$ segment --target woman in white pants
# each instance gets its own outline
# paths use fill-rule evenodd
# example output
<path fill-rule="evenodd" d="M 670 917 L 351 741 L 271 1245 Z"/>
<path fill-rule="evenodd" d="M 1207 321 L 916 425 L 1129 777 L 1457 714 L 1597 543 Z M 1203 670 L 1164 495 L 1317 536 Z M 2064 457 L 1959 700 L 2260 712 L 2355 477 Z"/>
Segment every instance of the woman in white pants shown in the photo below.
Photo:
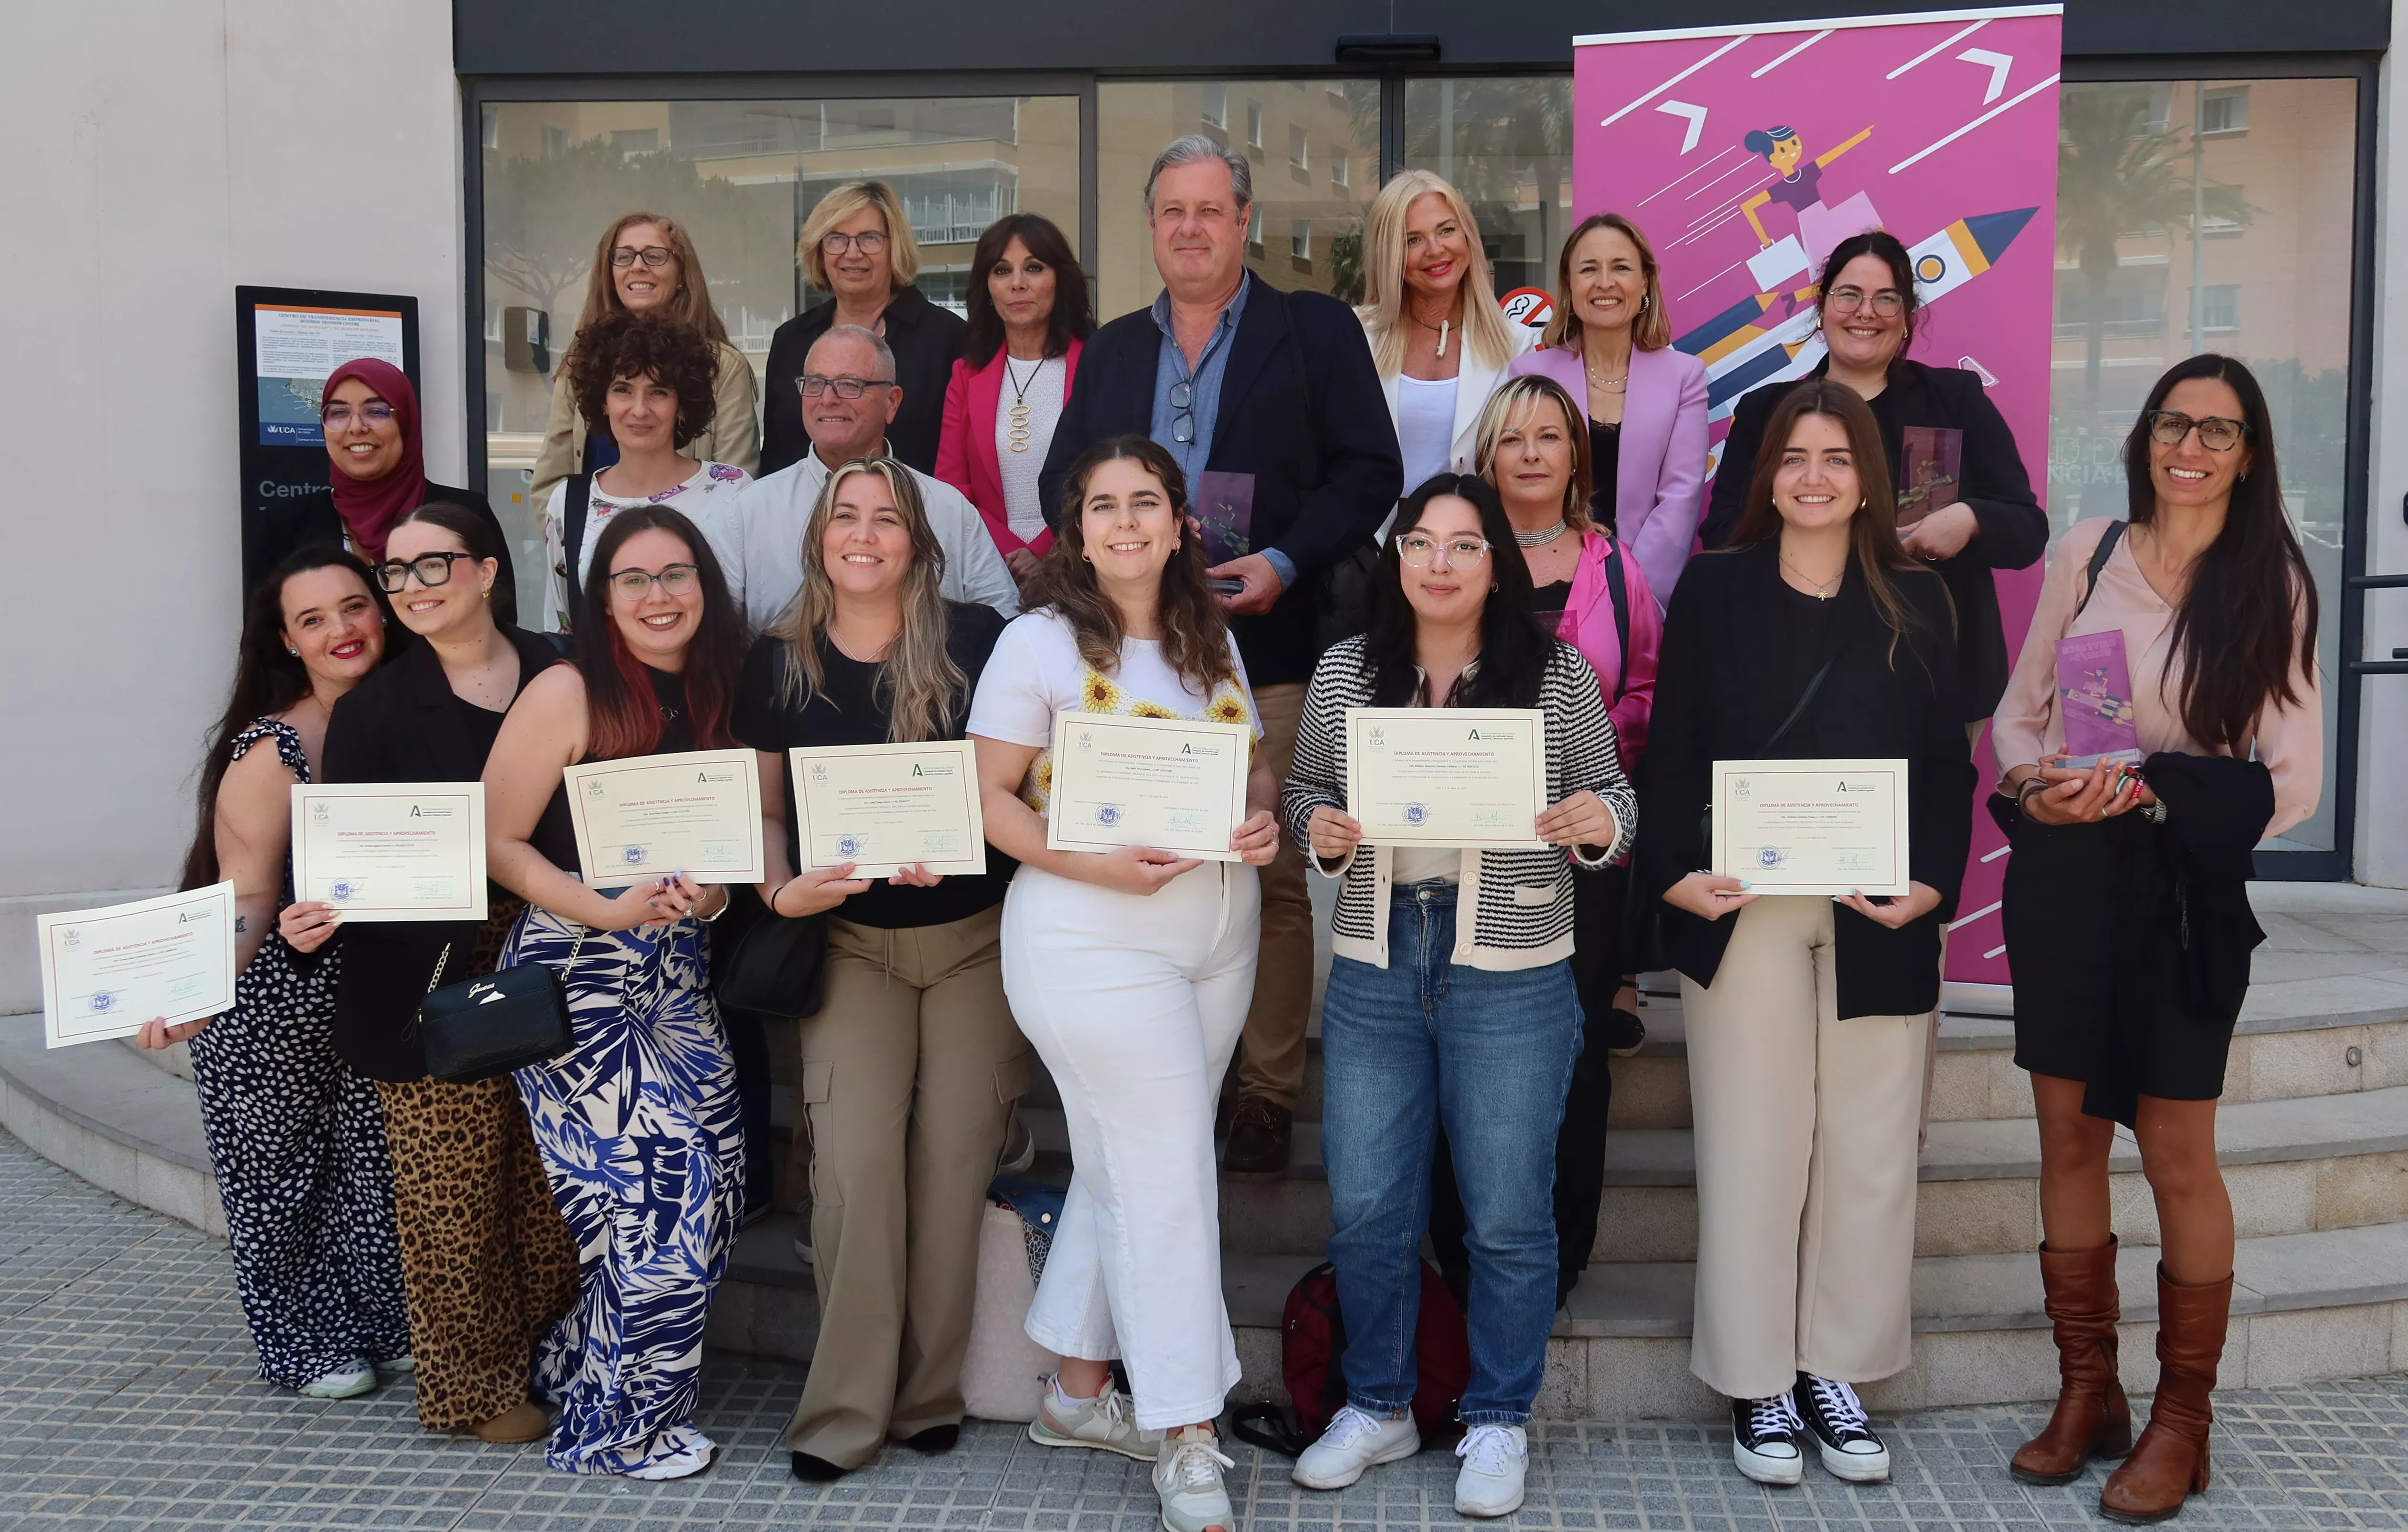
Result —
<path fill-rule="evenodd" d="M 1258 751 L 1248 774 L 1248 816 L 1230 839 L 1240 863 L 1208 862 L 1138 845 L 1100 854 L 1047 849 L 1054 722 L 1058 712 L 1221 721 L 1261 729 L 1237 650 L 1207 582 L 1201 542 L 1187 530 L 1184 478 L 1169 455 L 1147 438 L 1126 436 L 1094 446 L 1070 467 L 1057 539 L 1028 587 L 1029 610 L 1005 629 L 981 679 L 970 715 L 988 839 L 1023 864 L 1005 900 L 1002 979 L 1013 1013 L 1062 1091 L 1075 1168 L 1063 1217 L 1025 1329 L 1063 1361 L 1028 1432 L 1039 1445 L 1097 1448 L 1151 1462 L 1168 1532 L 1235 1532 L 1211 1423 L 1240 1375 L 1221 1291 L 1212 1106 L 1251 1003 L 1261 915 L 1256 873 L 1277 852 L 1276 783 Z M 1125 1360 L 1135 1401 L 1116 1394 L 1107 1363 Z"/>

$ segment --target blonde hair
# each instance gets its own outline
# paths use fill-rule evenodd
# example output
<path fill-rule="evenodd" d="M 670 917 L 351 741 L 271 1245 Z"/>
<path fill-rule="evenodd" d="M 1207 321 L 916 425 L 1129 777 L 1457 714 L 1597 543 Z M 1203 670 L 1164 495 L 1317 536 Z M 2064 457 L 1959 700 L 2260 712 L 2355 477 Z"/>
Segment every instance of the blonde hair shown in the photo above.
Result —
<path fill-rule="evenodd" d="M 796 596 L 769 626 L 769 634 L 785 644 L 789 662 L 781 687 L 781 702 L 798 707 L 827 692 L 818 644 L 836 610 L 836 594 L 824 565 L 824 538 L 840 487 L 851 476 L 872 475 L 886 482 L 913 551 L 901 592 L 903 625 L 878 667 L 877 692 L 887 708 L 889 742 L 905 743 L 948 737 L 955 723 L 954 709 L 968 680 L 947 651 L 948 612 L 939 590 L 946 556 L 927 518 L 922 494 L 910 468 L 891 457 L 853 459 L 828 474 L 801 539 L 802 580 Z"/>
<path fill-rule="evenodd" d="M 695 244 L 679 222 L 650 211 L 638 210 L 623 214 L 607 229 L 597 246 L 577 329 L 581 333 L 609 313 L 629 313 L 617 294 L 610 255 L 623 232 L 631 227 L 647 222 L 658 227 L 679 264 L 679 288 L 660 311 L 695 330 L 716 348 L 728 345 L 727 332 L 709 298 L 708 286 Z"/>
<path fill-rule="evenodd" d="M 1571 310 L 1570 278 L 1576 250 L 1583 239 L 1600 229 L 1612 229 L 1624 235 L 1639 252 L 1644 279 L 1643 308 L 1631 325 L 1634 349 L 1640 351 L 1659 351 L 1671 342 L 1671 326 L 1661 286 L 1658 262 L 1648 240 L 1634 222 L 1617 212 L 1593 214 L 1573 229 L 1563 244 L 1558 260 L 1558 280 L 1552 299 L 1553 314 L 1541 338 L 1545 347 L 1578 351 L 1582 322 Z"/>
<path fill-rule="evenodd" d="M 1571 470 L 1566 488 L 1562 520 L 1573 533 L 1584 533 L 1593 523 L 1587 510 L 1594 490 L 1594 474 L 1585 412 L 1560 384 L 1543 375 L 1530 374 L 1509 379 L 1489 395 L 1475 427 L 1477 473 L 1502 495 L 1494 466 L 1502 436 L 1516 419 L 1545 404 L 1561 411 L 1571 452 Z"/>
<path fill-rule="evenodd" d="M 798 234 L 797 259 L 812 288 L 831 291 L 821 242 L 838 224 L 866 210 L 878 210 L 885 225 L 892 288 L 900 289 L 915 281 L 921 256 L 912 226 L 895 191 L 882 180 L 855 180 L 836 185 L 811 210 Z"/>
<path fill-rule="evenodd" d="M 1475 218 L 1459 190 L 1433 172 L 1409 168 L 1391 178 L 1375 196 L 1368 213 L 1364 257 L 1365 302 L 1357 308 L 1379 374 L 1385 379 L 1400 373 L 1412 323 L 1404 311 L 1408 294 L 1403 279 L 1407 216 L 1413 202 L 1425 194 L 1440 195 L 1465 235 L 1470 253 L 1457 291 L 1458 329 L 1470 351 L 1487 365 L 1502 369 L 1514 356 L 1512 332 L 1494 294 L 1493 279 Z"/>

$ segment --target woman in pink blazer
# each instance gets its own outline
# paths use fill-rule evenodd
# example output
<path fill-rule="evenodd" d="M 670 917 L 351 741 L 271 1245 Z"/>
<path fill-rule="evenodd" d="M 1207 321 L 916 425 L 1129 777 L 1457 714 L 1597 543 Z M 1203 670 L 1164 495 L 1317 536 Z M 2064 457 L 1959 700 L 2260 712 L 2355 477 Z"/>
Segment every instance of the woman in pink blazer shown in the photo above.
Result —
<path fill-rule="evenodd" d="M 935 476 L 963 492 L 977 508 L 1015 578 L 1025 583 L 1053 541 L 1038 484 L 1056 424 L 1069 394 L 1083 341 L 1095 329 L 1086 279 L 1058 226 L 1040 215 L 1024 212 L 1000 219 L 984 231 L 970 268 L 983 277 L 968 285 L 963 358 L 954 363 L 946 391 Z"/>
<path fill-rule="evenodd" d="M 1670 348 L 1671 327 L 1652 249 L 1636 224 L 1616 213 L 1591 216 L 1572 231 L 1562 251 L 1553 315 L 1540 347 L 1514 360 L 1510 373 L 1549 377 L 1585 406 L 1596 494 L 1594 519 L 1612 527 L 1641 566 L 1660 610 L 1697 543 L 1707 453 L 1707 379 L 1701 361 Z"/>

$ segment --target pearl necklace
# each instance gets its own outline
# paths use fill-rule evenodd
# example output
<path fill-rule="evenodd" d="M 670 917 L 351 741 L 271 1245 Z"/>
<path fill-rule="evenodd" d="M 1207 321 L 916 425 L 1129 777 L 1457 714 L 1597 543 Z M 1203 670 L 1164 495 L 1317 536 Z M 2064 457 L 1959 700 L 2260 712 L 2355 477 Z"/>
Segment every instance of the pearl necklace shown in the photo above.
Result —
<path fill-rule="evenodd" d="M 1541 547 L 1551 543 L 1559 538 L 1568 529 L 1568 523 L 1560 519 L 1549 527 L 1532 531 L 1515 529 L 1514 535 L 1517 544 L 1524 549 Z"/>

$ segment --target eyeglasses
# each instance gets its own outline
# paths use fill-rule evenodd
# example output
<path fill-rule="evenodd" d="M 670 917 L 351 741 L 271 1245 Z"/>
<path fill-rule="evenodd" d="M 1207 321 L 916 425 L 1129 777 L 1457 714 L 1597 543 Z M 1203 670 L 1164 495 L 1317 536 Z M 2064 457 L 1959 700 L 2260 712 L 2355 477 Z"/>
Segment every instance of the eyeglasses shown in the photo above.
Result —
<path fill-rule="evenodd" d="M 817 397 L 829 392 L 841 400 L 857 400 L 870 388 L 889 388 L 896 386 L 892 380 L 866 379 L 849 375 L 831 377 L 806 374 L 796 380 L 799 394 L 805 398 Z"/>
<path fill-rule="evenodd" d="M 414 574 L 423 587 L 438 587 L 450 582 L 452 561 L 479 562 L 472 553 L 445 551 L 429 553 L 408 561 L 390 560 L 373 566 L 371 571 L 380 589 L 389 594 L 403 592 L 409 576 Z"/>
<path fill-rule="evenodd" d="M 652 586 L 657 584 L 668 596 L 679 597 L 697 588 L 698 571 L 695 566 L 685 564 L 674 564 L 666 566 L 656 574 L 632 568 L 614 571 L 609 578 L 610 583 L 619 594 L 632 600 L 640 600 L 646 597 Z"/>
<path fill-rule="evenodd" d="M 884 250 L 888 242 L 888 235 L 878 231 L 866 231 L 853 234 L 832 232 L 822 236 L 821 247 L 825 254 L 840 255 L 850 249 L 855 249 L 867 255 L 876 255 Z"/>
<path fill-rule="evenodd" d="M 372 426 L 385 424 L 394 419 L 394 410 L 390 405 L 381 401 L 371 401 L 359 407 L 356 413 L 360 420 Z M 353 407 L 341 403 L 331 403 L 322 407 L 321 416 L 322 425 L 337 428 L 348 426 L 354 418 Z"/>
<path fill-rule="evenodd" d="M 623 245 L 614 247 L 610 255 L 611 265 L 615 267 L 624 268 L 634 265 L 639 259 L 646 267 L 656 269 L 673 263 L 677 258 L 675 252 L 665 247 L 656 246 L 638 248 Z"/>
<path fill-rule="evenodd" d="M 1869 296 L 1864 291 L 1852 285 L 1831 289 L 1828 295 L 1828 308 L 1841 312 L 1854 312 L 1869 304 L 1875 315 L 1885 318 L 1895 317 L 1902 311 L 1903 298 L 1899 292 L 1889 289 L 1876 291 Z"/>
<path fill-rule="evenodd" d="M 1177 443 L 1183 445 L 1193 443 L 1196 434 L 1196 424 L 1192 412 L 1194 391 L 1190 381 L 1182 380 L 1173 384 L 1168 395 L 1169 403 L 1177 413 L 1174 418 L 1171 435 Z"/>
<path fill-rule="evenodd" d="M 1490 545 L 1485 539 L 1467 536 L 1448 538 L 1442 541 L 1418 532 L 1403 534 L 1398 539 L 1398 555 L 1404 564 L 1417 568 L 1430 566 L 1439 551 L 1443 549 L 1445 566 L 1474 565 L 1488 555 Z"/>
<path fill-rule="evenodd" d="M 2213 451 L 2229 451 L 2241 443 L 2250 431 L 2246 422 L 2219 417 L 2198 419 L 2174 411 L 2157 410 L 2147 416 L 2150 437 L 2158 444 L 2178 447 L 2196 427 L 2201 445 Z"/>

